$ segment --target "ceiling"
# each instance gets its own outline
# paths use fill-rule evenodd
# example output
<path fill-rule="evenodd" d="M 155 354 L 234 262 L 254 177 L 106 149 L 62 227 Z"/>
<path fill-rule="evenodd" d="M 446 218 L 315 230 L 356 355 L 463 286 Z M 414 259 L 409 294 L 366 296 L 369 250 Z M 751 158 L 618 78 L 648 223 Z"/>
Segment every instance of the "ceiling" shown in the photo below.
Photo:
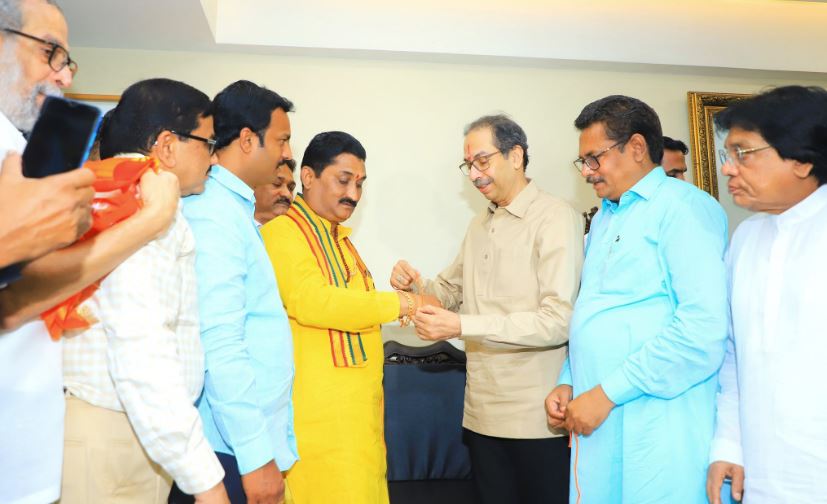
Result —
<path fill-rule="evenodd" d="M 378 0 L 150 0 L 62 0 L 73 46 L 165 50 L 260 52 L 287 54 L 406 56 L 425 58 L 493 57 L 616 62 L 827 73 L 827 3 L 821 0 L 621 0 L 472 0 L 420 0 L 413 2 Z"/>

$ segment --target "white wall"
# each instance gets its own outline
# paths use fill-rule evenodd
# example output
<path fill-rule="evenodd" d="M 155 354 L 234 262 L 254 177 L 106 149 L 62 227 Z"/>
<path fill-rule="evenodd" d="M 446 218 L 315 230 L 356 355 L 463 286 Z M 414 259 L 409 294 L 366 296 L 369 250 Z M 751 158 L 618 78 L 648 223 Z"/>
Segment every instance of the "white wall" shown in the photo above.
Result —
<path fill-rule="evenodd" d="M 827 86 L 827 74 L 783 73 L 603 63 L 547 62 L 524 60 L 439 58 L 433 61 L 346 57 L 281 56 L 222 53 L 195 53 L 74 48 L 73 55 L 82 65 L 71 91 L 83 93 L 118 94 L 133 81 L 154 76 L 180 79 L 213 95 L 230 82 L 243 78 L 268 86 L 296 103 L 296 113 L 291 115 L 294 154 L 299 160 L 307 143 L 319 131 L 339 129 L 352 133 L 366 146 L 368 178 L 363 200 L 349 224 L 355 228 L 354 242 L 374 275 L 379 289 L 388 288 L 388 272 L 398 258 L 406 258 L 429 277 L 439 272 L 455 255 L 469 219 L 486 204 L 456 167 L 462 159 L 462 128 L 482 114 L 505 111 L 527 130 L 531 160 L 527 173 L 544 189 L 571 202 L 581 211 L 598 204 L 591 188 L 585 184 L 570 163 L 577 156 L 578 136 L 572 124 L 584 104 L 609 94 L 627 94 L 644 100 L 659 112 L 666 135 L 689 141 L 686 91 L 757 92 L 766 86 L 793 83 Z M 732 206 L 727 194 L 722 195 L 725 206 Z"/>
<path fill-rule="evenodd" d="M 218 4 L 213 31 L 216 43 L 279 47 L 389 51 L 416 53 L 540 58 L 544 59 L 690 65 L 706 67 L 826 72 L 827 60 L 811 56 L 827 51 L 827 4 L 810 1 L 766 0 L 509 0 L 420 0 L 414 3 L 371 0 L 303 0 L 275 9 L 272 0 L 211 0 Z M 80 37 L 98 37 L 98 30 L 85 31 Z M 143 45 L 122 45 L 130 48 L 147 47 Z M 175 36 L 176 30 L 163 36 Z"/>

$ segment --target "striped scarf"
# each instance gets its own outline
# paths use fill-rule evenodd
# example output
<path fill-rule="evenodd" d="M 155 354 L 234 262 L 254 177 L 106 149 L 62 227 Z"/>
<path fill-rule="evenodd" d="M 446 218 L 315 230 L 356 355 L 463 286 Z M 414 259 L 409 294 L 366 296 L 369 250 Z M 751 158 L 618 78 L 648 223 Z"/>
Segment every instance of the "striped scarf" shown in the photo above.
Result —
<path fill-rule="evenodd" d="M 352 277 L 335 228 L 331 231 L 329 223 L 315 214 L 309 207 L 301 195 L 297 196 L 285 215 L 292 220 L 301 231 L 320 270 L 330 285 L 347 289 Z M 359 332 L 347 332 L 329 328 L 328 333 L 332 358 L 334 366 L 346 368 L 354 367 L 358 368 L 367 366 L 367 357 Z M 345 237 L 341 241 L 348 250 L 361 274 L 366 292 L 376 289 L 371 275 L 349 238 Z"/>
<path fill-rule="evenodd" d="M 142 205 L 138 192 L 140 179 L 146 171 L 151 169 L 157 172 L 159 168 L 156 160 L 148 157 L 136 158 L 117 157 L 99 161 L 85 162 L 84 167 L 92 170 L 96 176 L 94 184 L 95 194 L 92 204 L 92 227 L 78 241 L 89 239 L 103 231 L 133 215 Z M 66 330 L 81 330 L 89 327 L 97 321 L 80 305 L 95 293 L 103 279 L 100 279 L 40 315 L 48 331 L 53 340 L 58 340 Z"/>

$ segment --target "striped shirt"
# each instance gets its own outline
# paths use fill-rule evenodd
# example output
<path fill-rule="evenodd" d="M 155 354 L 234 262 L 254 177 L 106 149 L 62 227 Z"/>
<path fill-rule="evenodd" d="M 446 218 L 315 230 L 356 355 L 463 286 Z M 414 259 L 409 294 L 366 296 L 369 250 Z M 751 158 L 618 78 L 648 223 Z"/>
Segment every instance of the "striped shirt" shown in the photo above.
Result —
<path fill-rule="evenodd" d="M 223 470 L 204 434 L 200 417 L 194 403 L 201 393 L 204 380 L 204 356 L 200 341 L 195 270 L 195 242 L 191 231 L 179 209 L 172 226 L 164 235 L 140 249 L 104 279 L 95 295 L 80 306 L 80 311 L 98 320 L 89 329 L 67 334 L 64 343 L 64 382 L 67 393 L 96 406 L 126 413 L 139 440 L 149 456 L 169 474 L 183 491 L 192 494 L 206 491 L 222 480 Z"/>

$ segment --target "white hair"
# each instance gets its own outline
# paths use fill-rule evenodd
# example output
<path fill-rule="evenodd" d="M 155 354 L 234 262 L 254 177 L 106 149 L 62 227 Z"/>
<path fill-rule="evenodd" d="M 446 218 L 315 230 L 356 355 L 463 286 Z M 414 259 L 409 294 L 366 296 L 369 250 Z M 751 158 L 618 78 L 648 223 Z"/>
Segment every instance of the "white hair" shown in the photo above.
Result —
<path fill-rule="evenodd" d="M 3 35 L 2 49 L 0 49 L 0 110 L 17 129 L 26 132 L 31 130 L 40 112 L 40 107 L 37 101 L 38 94 L 50 96 L 62 96 L 62 90 L 56 85 L 49 82 L 36 83 L 30 88 L 23 75 L 22 68 L 17 53 L 17 46 L 15 38 Z M 20 29 L 22 25 L 22 15 L 20 7 L 23 0 L 0 0 L 0 28 Z M 58 7 L 54 0 L 44 0 L 48 4 Z"/>

